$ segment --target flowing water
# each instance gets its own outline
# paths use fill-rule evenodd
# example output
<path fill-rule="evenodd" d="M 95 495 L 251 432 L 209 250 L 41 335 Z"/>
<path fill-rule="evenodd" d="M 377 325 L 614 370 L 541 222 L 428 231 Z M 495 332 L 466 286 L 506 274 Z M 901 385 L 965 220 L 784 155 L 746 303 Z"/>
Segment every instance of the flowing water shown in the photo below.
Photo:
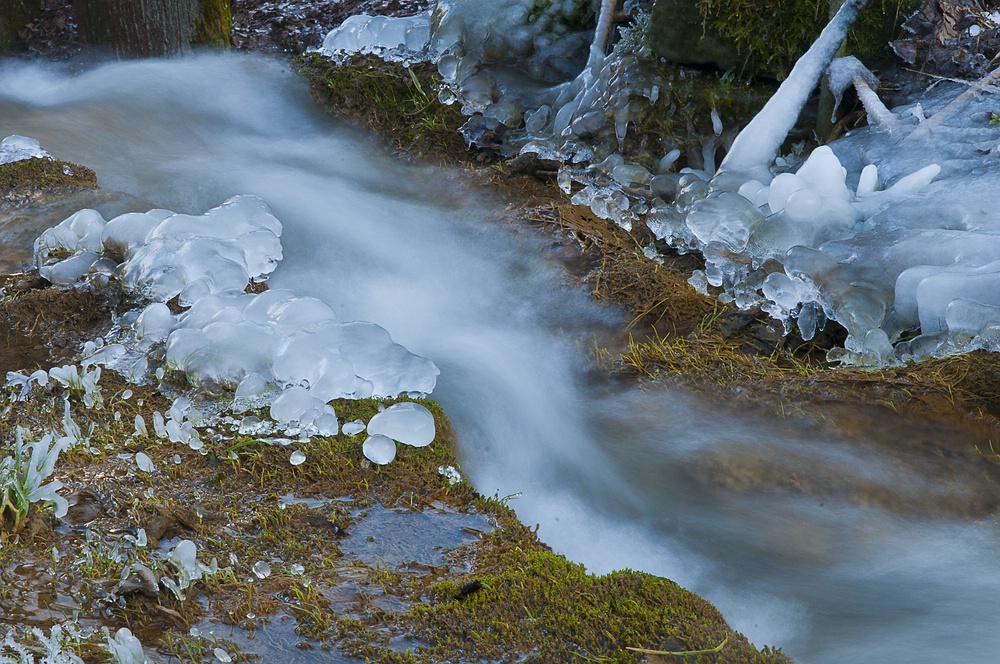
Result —
<path fill-rule="evenodd" d="M 455 422 L 463 468 L 482 493 L 507 496 L 524 522 L 539 525 L 542 539 L 595 572 L 628 567 L 667 576 L 711 599 L 755 644 L 775 643 L 802 662 L 993 662 L 1000 646 L 995 620 L 1000 577 L 997 525 L 986 513 L 996 489 L 979 469 L 950 459 L 890 453 L 904 439 L 933 450 L 952 434 L 924 426 L 905 427 L 859 413 L 850 436 L 827 425 L 802 426 L 707 404 L 678 391 L 611 381 L 588 366 L 586 356 L 595 339 L 611 344 L 622 322 L 614 312 L 594 306 L 583 290 L 567 285 L 564 270 L 543 239 L 515 233 L 494 221 L 497 203 L 463 188 L 450 173 L 399 164 L 314 109 L 303 85 L 282 64 L 246 57 L 206 55 L 184 60 L 110 64 L 73 75 L 10 61 L 0 68 L 0 134 L 32 135 L 54 156 L 94 167 L 104 191 L 85 202 L 110 215 L 157 207 L 198 214 L 239 192 L 261 195 L 284 225 L 285 258 L 271 282 L 325 299 L 343 320 L 372 320 L 388 329 L 396 341 L 434 361 L 442 371 L 435 395 Z M 7 247 L 6 260 L 28 256 L 16 247 Z"/>

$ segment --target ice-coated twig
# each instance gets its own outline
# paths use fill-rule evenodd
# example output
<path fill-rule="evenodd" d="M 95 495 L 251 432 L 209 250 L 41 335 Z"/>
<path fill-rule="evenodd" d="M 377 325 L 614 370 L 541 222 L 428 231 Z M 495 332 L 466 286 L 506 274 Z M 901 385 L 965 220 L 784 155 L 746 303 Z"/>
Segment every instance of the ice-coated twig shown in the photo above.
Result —
<path fill-rule="evenodd" d="M 602 54 L 606 54 L 611 35 L 613 24 L 613 19 L 619 0 L 602 0 L 593 44 Z"/>
<path fill-rule="evenodd" d="M 995 91 L 990 87 L 1000 80 L 1000 67 L 997 67 L 985 76 L 970 85 L 970 87 L 960 94 L 945 107 L 923 122 L 919 126 L 910 136 L 911 139 L 926 138 L 945 120 L 956 112 L 971 97 L 979 91 Z"/>
<path fill-rule="evenodd" d="M 834 111 L 838 107 L 844 90 L 851 85 L 855 86 L 859 99 L 865 108 L 870 124 L 877 126 L 892 134 L 898 133 L 901 127 L 899 120 L 885 105 L 878 96 L 876 91 L 879 84 L 878 78 L 870 71 L 853 55 L 834 59 L 827 68 L 827 73 L 830 89 L 835 98 Z"/>
<path fill-rule="evenodd" d="M 868 0 L 846 0 L 809 49 L 796 63 L 788 77 L 762 109 L 738 135 L 719 170 L 746 174 L 763 182 L 771 181 L 769 167 L 778 154 L 781 145 L 797 121 L 799 114 L 822 75 L 837 52 L 862 8 L 866 5 Z"/>

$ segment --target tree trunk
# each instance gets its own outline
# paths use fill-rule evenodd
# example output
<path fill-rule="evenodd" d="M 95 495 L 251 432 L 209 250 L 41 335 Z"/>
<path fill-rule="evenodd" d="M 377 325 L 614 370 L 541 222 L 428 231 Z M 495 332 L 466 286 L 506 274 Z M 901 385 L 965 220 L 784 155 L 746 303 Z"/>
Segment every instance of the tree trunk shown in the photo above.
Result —
<path fill-rule="evenodd" d="M 184 52 L 194 45 L 228 46 L 231 23 L 229 0 L 76 0 L 74 8 L 79 27 L 79 34 L 82 42 L 90 45 L 107 47 L 120 57 L 154 57 Z"/>
<path fill-rule="evenodd" d="M 22 28 L 41 14 L 41 0 L 0 0 L 0 53 L 9 52 L 18 39 L 18 33 Z"/>

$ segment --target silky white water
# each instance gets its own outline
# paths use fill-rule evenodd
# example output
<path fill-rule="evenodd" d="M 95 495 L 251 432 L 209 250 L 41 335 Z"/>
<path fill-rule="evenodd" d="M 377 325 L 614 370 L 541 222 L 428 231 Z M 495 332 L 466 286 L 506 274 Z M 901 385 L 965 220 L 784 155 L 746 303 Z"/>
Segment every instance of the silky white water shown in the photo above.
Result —
<path fill-rule="evenodd" d="M 464 188 L 447 172 L 401 165 L 316 111 L 300 82 L 280 64 L 247 57 L 205 55 L 185 60 L 109 64 L 75 75 L 9 61 L 0 68 L 0 133 L 34 137 L 53 156 L 93 167 L 105 192 L 80 203 L 109 215 L 155 207 L 198 215 L 237 193 L 262 197 L 283 225 L 284 258 L 269 283 L 323 299 L 342 321 L 367 320 L 385 327 L 396 341 L 433 361 L 442 370 L 433 394 L 456 424 L 463 470 L 483 494 L 516 495 L 511 504 L 554 548 L 598 573 L 625 566 L 667 576 L 715 601 L 732 625 L 758 644 L 773 643 L 803 662 L 989 662 L 1000 648 L 994 617 L 1000 581 L 997 526 L 991 518 L 962 519 L 957 505 L 978 501 L 978 490 L 945 459 L 930 463 L 885 454 L 886 441 L 919 436 L 934 444 L 934 430 L 873 430 L 852 441 L 706 404 L 685 395 L 655 388 L 642 391 L 590 369 L 585 355 L 596 337 L 609 344 L 622 322 L 613 311 L 597 308 L 584 290 L 572 286 L 543 238 L 526 237 L 494 222 L 496 203 Z"/>

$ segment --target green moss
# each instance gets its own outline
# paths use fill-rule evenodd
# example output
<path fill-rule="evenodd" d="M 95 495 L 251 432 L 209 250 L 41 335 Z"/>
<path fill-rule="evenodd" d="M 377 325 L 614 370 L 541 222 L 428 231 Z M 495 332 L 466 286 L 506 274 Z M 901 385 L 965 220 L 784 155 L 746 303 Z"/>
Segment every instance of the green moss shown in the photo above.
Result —
<path fill-rule="evenodd" d="M 0 164 L 0 196 L 6 200 L 17 200 L 18 198 L 67 193 L 73 191 L 98 188 L 96 175 L 91 169 L 64 161 L 39 157 Z"/>
<path fill-rule="evenodd" d="M 230 47 L 230 34 L 232 27 L 232 14 L 229 0 L 200 0 L 200 17 L 196 24 L 192 44 L 220 47 Z"/>
<path fill-rule="evenodd" d="M 343 64 L 337 64 L 328 58 L 315 54 L 305 54 L 295 59 L 294 68 L 308 81 L 312 94 L 323 107 L 391 142 L 394 149 L 409 156 L 430 158 L 447 163 L 454 163 L 465 158 L 466 152 L 464 141 L 457 130 L 466 122 L 457 105 L 443 105 L 436 99 L 441 81 L 434 66 L 427 63 L 414 63 L 407 68 L 397 63 L 388 63 L 375 56 L 357 56 Z"/>
<path fill-rule="evenodd" d="M 698 0 L 698 7 L 707 25 L 734 44 L 742 57 L 746 58 L 748 71 L 770 71 L 783 78 L 797 59 L 811 44 L 828 21 L 830 5 L 837 0 L 797 0 L 787 3 L 759 2 L 755 0 Z M 857 24 L 848 37 L 848 50 L 863 60 L 870 61 L 888 56 L 886 44 L 898 35 L 902 21 L 920 6 L 919 0 L 873 0 L 860 16 Z"/>

